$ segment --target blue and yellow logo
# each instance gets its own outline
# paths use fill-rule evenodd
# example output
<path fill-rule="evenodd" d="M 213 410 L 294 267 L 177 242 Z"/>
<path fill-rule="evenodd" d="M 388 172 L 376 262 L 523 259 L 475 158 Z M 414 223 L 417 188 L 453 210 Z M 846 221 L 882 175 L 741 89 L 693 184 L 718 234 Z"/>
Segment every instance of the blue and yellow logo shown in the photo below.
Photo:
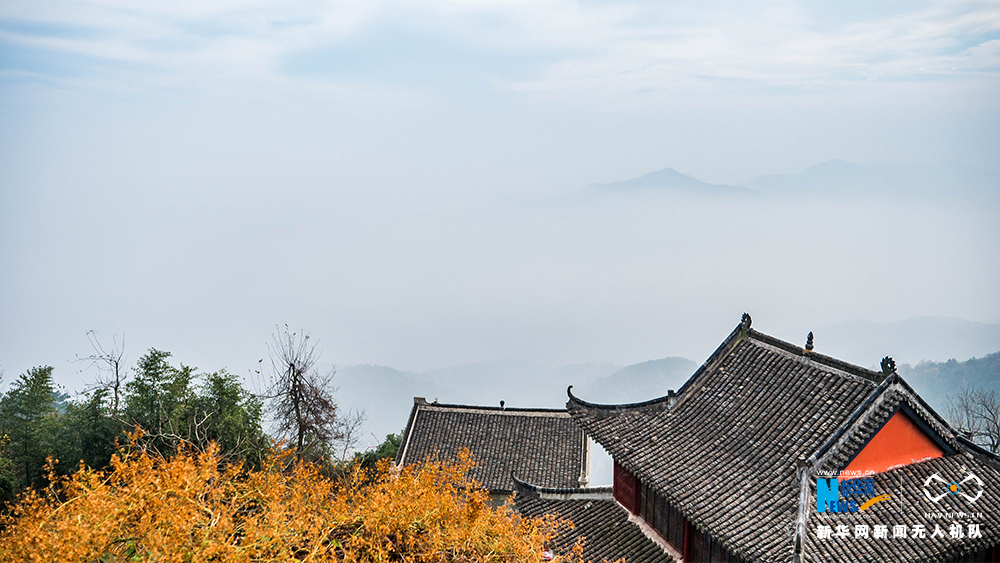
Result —
<path fill-rule="evenodd" d="M 852 513 L 866 510 L 876 503 L 891 498 L 889 494 L 876 495 L 874 480 L 870 478 L 857 478 L 842 481 L 838 479 L 816 479 L 816 508 L 817 512 Z"/>

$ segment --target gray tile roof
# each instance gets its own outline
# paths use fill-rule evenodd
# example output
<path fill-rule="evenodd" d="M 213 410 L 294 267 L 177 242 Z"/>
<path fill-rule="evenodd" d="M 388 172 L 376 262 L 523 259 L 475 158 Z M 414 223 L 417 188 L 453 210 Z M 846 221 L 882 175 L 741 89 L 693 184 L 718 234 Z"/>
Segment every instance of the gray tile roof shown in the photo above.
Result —
<path fill-rule="evenodd" d="M 396 464 L 413 464 L 436 456 L 442 459 L 454 458 L 461 449 L 468 448 L 477 464 L 469 475 L 491 492 L 511 492 L 514 488 L 512 472 L 534 483 L 550 487 L 576 487 L 588 476 L 586 436 L 565 410 L 485 407 L 428 403 L 422 398 L 416 398 L 396 459 Z"/>
<path fill-rule="evenodd" d="M 880 374 L 812 353 L 740 325 L 675 395 L 638 404 L 607 406 L 590 404 L 571 395 L 567 406 L 576 421 L 621 464 L 664 495 L 697 528 L 709 532 L 731 552 L 749 560 L 792 560 L 792 538 L 798 511 L 799 488 L 796 482 L 796 460 L 812 455 L 875 389 Z"/>
<path fill-rule="evenodd" d="M 657 542 L 646 536 L 635 521 L 630 520 L 628 512 L 611 497 L 611 488 L 555 489 L 540 488 L 518 481 L 515 499 L 515 505 L 521 514 L 531 517 L 550 515 L 569 520 L 574 525 L 573 529 L 561 529 L 552 546 L 556 553 L 565 553 L 573 547 L 579 538 L 584 538 L 584 559 L 596 563 L 621 559 L 626 563 L 668 563 L 676 560 Z"/>

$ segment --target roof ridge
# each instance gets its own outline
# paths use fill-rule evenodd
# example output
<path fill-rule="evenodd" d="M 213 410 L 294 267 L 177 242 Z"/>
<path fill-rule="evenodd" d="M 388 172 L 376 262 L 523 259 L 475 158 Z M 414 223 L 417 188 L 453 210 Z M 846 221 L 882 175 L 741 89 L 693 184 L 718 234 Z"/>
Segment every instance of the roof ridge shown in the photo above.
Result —
<path fill-rule="evenodd" d="M 433 403 L 418 403 L 417 408 L 424 410 L 432 410 L 455 411 L 459 410 L 498 414 L 531 414 L 568 415 L 567 409 L 539 408 L 494 407 L 492 406 L 468 405 Z"/>
<path fill-rule="evenodd" d="M 425 397 L 414 397 L 414 405 L 418 407 L 438 407 L 446 409 L 452 409 L 456 408 L 474 410 L 528 412 L 565 412 L 566 409 L 537 407 L 507 407 L 503 405 L 504 401 L 501 401 L 501 406 L 473 405 L 459 404 L 439 403 L 435 398 L 435 402 L 428 402 Z"/>
<path fill-rule="evenodd" d="M 734 347 L 747 337 L 752 330 L 750 326 L 751 321 L 749 314 L 743 313 L 743 319 L 706 360 L 677 391 L 677 403 L 681 403 L 686 397 L 690 396 L 690 392 L 704 375 L 708 373 L 732 351 Z"/>
<path fill-rule="evenodd" d="M 961 435 L 956 435 L 956 441 L 969 450 L 980 456 L 985 458 L 987 462 L 1000 467 L 1000 454 L 992 452 L 984 447 Z"/>
<path fill-rule="evenodd" d="M 820 365 L 836 369 L 846 373 L 864 378 L 878 384 L 883 380 L 882 373 L 823 354 L 808 350 L 786 341 L 750 328 L 747 332 L 747 337 L 775 347 Z"/>
<path fill-rule="evenodd" d="M 746 327 L 742 321 L 709 357 L 688 379 L 676 392 L 674 396 L 667 395 L 641 402 L 617 404 L 600 404 L 583 401 L 571 393 L 572 385 L 568 386 L 567 393 L 570 399 L 567 403 L 567 410 L 574 403 L 585 408 L 613 411 L 642 410 L 649 407 L 664 405 L 669 406 L 671 400 L 679 402 L 684 395 L 704 373 L 710 372 L 712 366 L 728 354 L 732 347 L 746 336 Z"/>
<path fill-rule="evenodd" d="M 882 373 L 797 346 L 791 343 L 761 332 L 751 328 L 749 322 L 744 321 L 738 324 L 726 338 L 706 360 L 687 380 L 676 392 L 674 398 L 668 395 L 640 402 L 613 404 L 593 403 L 580 399 L 571 393 L 572 385 L 566 390 L 569 397 L 567 409 L 574 404 L 585 408 L 612 411 L 641 410 L 648 407 L 657 406 L 675 399 L 677 404 L 683 402 L 691 389 L 695 387 L 704 374 L 711 371 L 713 367 L 731 351 L 735 345 L 748 338 L 795 355 L 812 363 L 863 379 L 877 386 L 884 378 Z"/>
<path fill-rule="evenodd" d="M 585 487 L 567 488 L 547 487 L 533 484 L 518 478 L 513 470 L 511 472 L 511 477 L 515 484 L 515 491 L 519 493 L 525 492 L 537 494 L 553 494 L 562 495 L 585 494 L 610 494 L 613 490 L 613 486 L 595 487 Z"/>

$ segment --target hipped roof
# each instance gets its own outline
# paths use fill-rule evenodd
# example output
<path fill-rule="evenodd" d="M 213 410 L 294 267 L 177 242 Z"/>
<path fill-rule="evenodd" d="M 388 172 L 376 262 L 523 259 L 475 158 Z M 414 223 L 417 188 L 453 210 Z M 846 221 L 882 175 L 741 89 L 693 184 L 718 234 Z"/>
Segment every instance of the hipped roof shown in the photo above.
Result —
<path fill-rule="evenodd" d="M 854 560 L 866 550 L 851 548 L 852 542 L 827 542 L 820 549 L 811 536 L 815 525 L 815 478 L 842 467 L 902 404 L 911 410 L 951 455 L 885 473 L 881 480 L 910 475 L 913 480 L 925 470 L 948 469 L 955 463 L 979 463 L 976 468 L 992 478 L 996 460 L 958 438 L 952 429 L 897 375 L 873 371 L 807 350 L 750 329 L 748 318 L 740 324 L 674 396 L 625 405 L 599 405 L 575 398 L 570 387 L 567 408 L 576 422 L 616 460 L 680 509 L 694 526 L 710 533 L 731 551 L 750 561 L 791 561 L 797 557 L 809 560 Z M 971 542 L 946 542 L 919 558 L 942 560 L 978 548 Z M 996 544 L 1000 529 L 1000 505 L 994 503 L 987 516 L 993 519 L 987 545 Z M 803 474 L 811 488 L 802 493 Z M 1000 478 L 991 482 L 1000 488 Z"/>

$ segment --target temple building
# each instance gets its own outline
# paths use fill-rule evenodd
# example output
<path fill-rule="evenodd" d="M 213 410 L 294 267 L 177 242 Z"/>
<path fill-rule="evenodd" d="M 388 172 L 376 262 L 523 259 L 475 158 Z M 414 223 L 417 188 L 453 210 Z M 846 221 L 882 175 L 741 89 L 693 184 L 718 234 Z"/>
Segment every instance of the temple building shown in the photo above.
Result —
<path fill-rule="evenodd" d="M 688 562 L 998 561 L 1000 537 L 1000 459 L 958 434 L 897 374 L 891 358 L 883 359 L 881 372 L 866 369 L 814 352 L 811 334 L 805 349 L 752 330 L 749 314 L 677 393 L 637 404 L 603 405 L 585 401 L 568 392 L 567 409 L 579 426 L 614 457 L 613 499 L 670 546 L 679 559 Z"/>
<path fill-rule="evenodd" d="M 753 330 L 746 313 L 739 325 L 678 391 L 641 403 L 609 405 L 585 401 L 568 390 L 567 410 L 503 408 L 436 404 L 416 397 L 396 460 L 398 464 L 417 463 L 432 456 L 451 459 L 463 448 L 469 448 L 477 463 L 470 476 L 489 490 L 494 503 L 504 502 L 512 492 L 516 508 L 526 516 L 555 515 L 575 523 L 575 529 L 563 531 L 550 547 L 557 555 L 584 537 L 586 558 L 595 562 L 623 559 L 626 563 L 707 562 L 731 563 L 812 562 L 1000 562 L 1000 459 L 958 433 L 900 377 L 891 358 L 885 358 L 878 372 L 814 352 L 812 333 L 803 348 Z M 614 460 L 613 487 L 589 488 L 589 438 L 602 445 Z"/>

